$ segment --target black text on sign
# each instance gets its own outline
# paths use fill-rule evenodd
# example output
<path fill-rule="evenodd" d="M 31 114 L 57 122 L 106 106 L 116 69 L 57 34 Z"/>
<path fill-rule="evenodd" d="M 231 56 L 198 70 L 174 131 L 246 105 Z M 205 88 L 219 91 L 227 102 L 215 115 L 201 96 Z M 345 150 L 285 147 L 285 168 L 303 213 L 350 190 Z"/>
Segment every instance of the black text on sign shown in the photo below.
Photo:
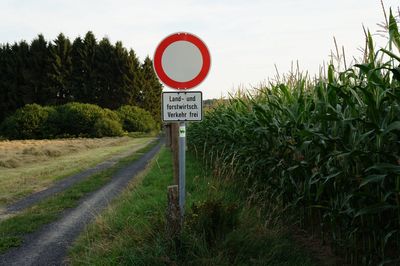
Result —
<path fill-rule="evenodd" d="M 167 122 L 182 121 L 202 121 L 202 92 L 162 92 L 162 115 L 163 121 Z"/>

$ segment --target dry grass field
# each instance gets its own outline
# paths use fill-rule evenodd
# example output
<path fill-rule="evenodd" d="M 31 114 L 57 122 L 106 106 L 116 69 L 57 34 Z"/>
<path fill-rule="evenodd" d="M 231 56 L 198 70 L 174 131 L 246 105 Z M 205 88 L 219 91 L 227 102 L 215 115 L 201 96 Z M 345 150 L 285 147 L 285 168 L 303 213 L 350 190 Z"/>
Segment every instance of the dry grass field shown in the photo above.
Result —
<path fill-rule="evenodd" d="M 49 186 L 53 181 L 88 168 L 117 154 L 124 153 L 128 153 L 141 148 L 155 138 L 143 138 L 116 137 L 118 138 L 84 139 L 36 140 L 8 141 L 0 141 L 0 209 L 6 205 L 22 197 L 34 192 L 39 191 Z"/>

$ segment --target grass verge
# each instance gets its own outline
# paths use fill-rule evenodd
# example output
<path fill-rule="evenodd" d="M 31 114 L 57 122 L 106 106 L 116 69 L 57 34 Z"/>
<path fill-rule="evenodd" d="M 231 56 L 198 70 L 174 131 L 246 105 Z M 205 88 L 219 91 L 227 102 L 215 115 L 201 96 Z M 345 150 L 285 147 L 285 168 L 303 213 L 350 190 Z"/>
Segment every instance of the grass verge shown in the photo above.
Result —
<path fill-rule="evenodd" d="M 16 247 L 21 245 L 25 234 L 33 232 L 43 225 L 51 222 L 57 219 L 64 209 L 76 207 L 80 199 L 89 193 L 98 189 L 107 183 L 115 172 L 124 166 L 140 158 L 143 154 L 155 146 L 159 142 L 153 142 L 129 156 L 122 159 L 114 166 L 90 177 L 66 190 L 51 197 L 33 206 L 18 214 L 0 222 L 0 253 L 3 253 L 12 247 Z"/>
<path fill-rule="evenodd" d="M 55 181 L 82 171 L 120 154 L 127 154 L 144 146 L 155 138 L 147 136 L 142 138 L 123 137 L 119 138 L 83 139 L 33 140 L 0 142 L 0 208 L 8 205 L 32 193 L 42 190 L 50 185 Z M 18 164 L 13 168 L 2 167 L 2 163 L 12 161 Z"/>
<path fill-rule="evenodd" d="M 69 262 L 73 265 L 315 265 L 312 259 L 302 250 L 294 245 L 286 232 L 280 228 L 272 228 L 266 225 L 265 220 L 256 207 L 249 206 L 247 202 L 239 197 L 238 188 L 228 181 L 212 178 L 210 173 L 191 155 L 187 155 L 187 207 L 185 225 L 180 236 L 172 239 L 168 236 L 164 219 L 167 202 L 166 191 L 172 179 L 171 154 L 164 147 L 146 175 L 129 186 L 127 190 L 101 215 L 87 228 L 74 245 L 70 252 Z"/>

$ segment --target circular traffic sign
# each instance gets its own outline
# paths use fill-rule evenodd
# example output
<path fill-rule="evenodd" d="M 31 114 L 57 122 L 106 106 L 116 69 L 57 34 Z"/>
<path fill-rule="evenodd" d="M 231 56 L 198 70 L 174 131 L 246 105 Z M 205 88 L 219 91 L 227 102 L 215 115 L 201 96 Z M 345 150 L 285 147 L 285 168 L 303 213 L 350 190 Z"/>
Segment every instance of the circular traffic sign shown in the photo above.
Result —
<path fill-rule="evenodd" d="M 200 84 L 206 77 L 209 71 L 211 62 L 210 55 L 207 47 L 203 41 L 191 33 L 181 32 L 170 35 L 163 39 L 156 49 L 153 62 L 155 72 L 161 81 L 166 85 L 172 88 L 183 90 L 192 88 Z"/>

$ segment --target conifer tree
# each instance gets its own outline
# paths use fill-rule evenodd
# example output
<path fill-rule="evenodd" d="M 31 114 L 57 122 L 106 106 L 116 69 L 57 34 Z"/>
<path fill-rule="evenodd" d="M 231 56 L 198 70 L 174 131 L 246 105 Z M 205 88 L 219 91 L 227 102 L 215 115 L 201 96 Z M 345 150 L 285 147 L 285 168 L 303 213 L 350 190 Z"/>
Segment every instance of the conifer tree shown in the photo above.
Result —
<path fill-rule="evenodd" d="M 109 38 L 103 38 L 99 43 L 96 51 L 95 58 L 96 81 L 96 85 L 95 90 L 97 100 L 97 104 L 103 107 L 112 108 L 115 101 L 116 94 L 117 94 L 115 82 L 116 78 L 115 59 L 114 48 L 108 39 Z"/>
<path fill-rule="evenodd" d="M 142 92 L 143 75 L 140 62 L 134 51 L 131 49 L 129 52 L 128 59 L 129 63 L 128 76 L 131 83 L 129 84 L 130 92 L 130 98 L 128 102 L 128 104 L 132 105 L 136 105 L 140 106 L 140 102 L 142 101 L 142 95 L 141 90 Z"/>
<path fill-rule="evenodd" d="M 161 122 L 161 98 L 162 86 L 159 81 L 153 69 L 153 64 L 151 59 L 147 56 L 142 65 L 142 69 L 143 79 L 141 94 L 141 105 L 144 109 L 149 111 L 153 116 L 155 120 L 159 123 Z"/>
<path fill-rule="evenodd" d="M 13 89 L 12 83 L 13 73 L 14 75 L 13 66 L 14 56 L 9 44 L 0 46 L 0 74 L 1 72 L 0 79 L 0 122 L 16 108 L 16 104 L 14 95 L 15 91 Z"/>
<path fill-rule="evenodd" d="M 160 103 L 161 85 L 153 71 L 152 62 L 148 56 L 142 65 L 133 50 L 126 50 L 120 41 L 114 45 L 105 37 L 98 43 L 93 33 L 89 31 L 83 38 L 77 37 L 72 44 L 61 32 L 53 42 L 47 42 L 42 34 L 38 35 L 29 45 L 25 40 L 12 45 L 8 44 L 0 45 L 0 122 L 8 115 L 26 104 L 35 103 L 43 105 L 61 104 L 71 101 L 75 101 L 95 104 L 112 109 L 116 109 L 123 105 L 136 105 L 149 111 L 159 123 L 160 119 Z"/>
<path fill-rule="evenodd" d="M 10 71 L 8 77 L 9 75 L 9 98 L 11 106 L 14 106 L 15 109 L 24 106 L 25 104 L 32 103 L 33 99 L 32 100 L 28 81 L 29 79 L 28 70 L 29 44 L 24 41 L 22 41 L 11 46 L 11 56 L 8 67 Z"/>
<path fill-rule="evenodd" d="M 121 42 L 117 42 L 115 46 L 115 62 L 114 69 L 116 70 L 115 77 L 115 83 L 117 87 L 117 95 L 114 106 L 115 108 L 131 103 L 135 97 L 135 78 L 139 70 L 140 72 L 140 64 L 137 60 L 137 58 L 131 58 L 132 55 L 124 48 Z"/>
<path fill-rule="evenodd" d="M 68 87 L 70 88 L 71 92 L 72 99 L 73 101 L 89 103 L 90 101 L 85 96 L 87 95 L 86 91 L 85 66 L 84 46 L 83 40 L 79 37 L 77 37 L 72 44 L 71 51 L 71 61 L 72 65 L 71 74 L 71 78 L 68 80 L 70 81 Z"/>
<path fill-rule="evenodd" d="M 93 33 L 90 31 L 86 33 L 86 34 L 83 40 L 82 55 L 81 53 L 82 59 L 82 80 L 81 87 L 78 99 L 83 102 L 90 103 L 94 103 L 94 104 L 98 102 L 96 92 L 95 93 L 96 87 L 96 80 L 97 76 L 95 66 L 95 62 L 96 58 L 95 58 L 97 47 L 98 49 L 97 41 Z"/>
<path fill-rule="evenodd" d="M 44 38 L 44 36 L 40 34 L 37 38 L 32 41 L 30 47 L 29 51 L 28 66 L 28 74 L 29 93 L 31 98 L 31 102 L 36 103 L 43 105 L 50 103 L 49 100 L 55 97 L 56 92 L 52 90 L 50 82 L 49 75 L 51 64 L 51 56 L 48 44 Z"/>
<path fill-rule="evenodd" d="M 62 104 L 72 100 L 70 86 L 69 88 L 72 70 L 71 49 L 71 42 L 61 32 L 54 42 L 54 45 L 50 45 L 50 49 L 52 58 L 52 68 L 50 72 L 51 83 L 52 89 L 54 89 L 56 93 L 55 103 Z"/>

